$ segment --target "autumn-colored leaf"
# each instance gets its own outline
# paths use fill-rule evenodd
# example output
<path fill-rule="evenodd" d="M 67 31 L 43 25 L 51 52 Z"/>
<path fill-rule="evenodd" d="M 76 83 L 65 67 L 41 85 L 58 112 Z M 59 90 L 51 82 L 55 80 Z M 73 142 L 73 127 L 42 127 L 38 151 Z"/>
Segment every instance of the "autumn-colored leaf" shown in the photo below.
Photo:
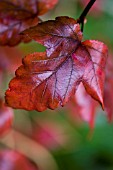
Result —
<path fill-rule="evenodd" d="M 108 55 L 107 51 L 107 47 L 102 43 L 97 41 L 91 40 L 81 43 L 86 47 L 90 60 L 87 65 L 84 73 L 82 82 L 88 94 L 90 94 L 92 98 L 97 99 L 95 100 L 99 101 L 102 106 L 102 108 L 104 108 L 103 97 L 104 86 L 105 72 L 105 68 L 107 56 Z"/>
<path fill-rule="evenodd" d="M 38 170 L 37 166 L 31 162 L 30 161 L 30 160 L 26 158 L 26 157 L 19 153 L 15 151 L 7 150 L 3 151 L 0 151 L 0 170 Z"/>
<path fill-rule="evenodd" d="M 98 107 L 98 106 L 97 102 L 92 99 L 86 92 L 84 89 L 82 84 L 81 84 L 78 89 L 75 95 L 75 97 L 73 101 L 68 105 L 68 109 L 71 110 L 72 110 L 73 114 L 78 114 L 78 112 L 83 120 L 88 122 L 91 128 L 94 126 L 94 118 L 96 113 L 95 112 Z M 107 117 L 110 122 L 113 120 L 113 87 L 113 74 L 112 76 L 113 70 L 113 60 L 111 55 L 109 55 L 106 66 L 105 72 L 106 78 L 105 77 L 104 92 L 104 100 L 105 110 Z"/>
<path fill-rule="evenodd" d="M 11 108 L 7 107 L 3 104 L 2 100 L 0 98 L 0 137 L 5 133 L 9 131 L 7 130 L 10 130 L 12 125 L 13 119 L 13 110 Z"/>
<path fill-rule="evenodd" d="M 36 27 L 27 30 L 22 34 L 27 34 L 29 37 L 34 39 L 38 42 L 45 45 L 47 48 L 47 53 L 37 53 L 31 54 L 25 57 L 23 61 L 23 65 L 16 71 L 16 76 L 10 83 L 9 88 L 6 93 L 6 103 L 10 106 L 14 108 L 22 108 L 28 110 L 35 110 L 42 111 L 48 108 L 55 109 L 59 105 L 63 106 L 67 103 L 71 96 L 75 94 L 76 90 L 81 82 L 82 82 L 88 94 L 89 94 L 96 100 L 100 102 L 103 107 L 103 97 L 104 75 L 104 69 L 106 61 L 107 55 L 107 47 L 101 42 L 93 40 L 88 40 L 81 43 L 82 35 L 80 29 L 80 25 L 74 19 L 67 17 L 59 17 L 54 21 L 48 21 L 37 25 Z"/>
<path fill-rule="evenodd" d="M 23 0 L 17 1 L 19 0 L 1 0 L 0 3 L 0 45 L 7 45 L 12 46 L 16 45 L 21 42 L 21 41 L 26 42 L 30 41 L 30 39 L 23 38 L 19 33 L 24 30 L 37 24 L 40 20 L 38 17 L 38 16 L 43 14 L 53 7 L 57 2 L 59 0 L 53 0 L 41 1 L 35 0 L 37 1 L 28 0 L 30 1 L 25 0 L 21 1 Z"/>
<path fill-rule="evenodd" d="M 20 32 L 31 26 L 33 26 L 38 23 L 38 18 L 34 17 L 34 16 L 31 12 L 27 11 L 20 6 L 13 4 L 12 2 L 6 1 L 2 0 L 4 1 L 0 1 L 0 45 L 7 45 L 12 46 L 16 45 L 22 41 L 26 42 L 30 40 L 28 39 L 23 39 L 21 35 L 19 35 Z"/>
<path fill-rule="evenodd" d="M 39 27 L 38 25 L 30 29 L 24 31 L 22 34 L 25 34 L 25 37 L 29 37 L 29 38 L 33 39 L 39 43 L 43 45 L 47 48 L 46 50 L 48 58 L 49 57 L 55 57 L 63 55 L 68 55 L 75 51 L 75 50 L 82 39 L 82 32 L 80 31 L 80 27 L 76 20 L 73 19 L 68 17 L 57 17 L 55 21 L 53 20 L 47 21 L 39 24 Z"/>

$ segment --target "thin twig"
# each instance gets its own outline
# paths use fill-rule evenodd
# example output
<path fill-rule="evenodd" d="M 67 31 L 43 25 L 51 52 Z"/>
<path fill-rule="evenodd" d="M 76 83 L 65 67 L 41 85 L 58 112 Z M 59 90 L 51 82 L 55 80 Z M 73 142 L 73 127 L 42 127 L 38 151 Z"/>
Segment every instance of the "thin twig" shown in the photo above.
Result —
<path fill-rule="evenodd" d="M 81 24 L 81 30 L 83 33 L 84 24 L 84 20 L 89 11 L 94 4 L 96 0 L 90 0 L 89 2 L 80 16 L 78 20 L 78 23 Z"/>

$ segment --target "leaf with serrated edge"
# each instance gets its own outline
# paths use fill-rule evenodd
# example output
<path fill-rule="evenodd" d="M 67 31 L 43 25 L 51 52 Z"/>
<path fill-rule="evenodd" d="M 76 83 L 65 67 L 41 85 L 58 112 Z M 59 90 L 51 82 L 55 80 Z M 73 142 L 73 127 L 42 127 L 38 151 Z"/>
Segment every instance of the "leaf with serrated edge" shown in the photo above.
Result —
<path fill-rule="evenodd" d="M 81 43 L 81 37 L 82 33 L 80 31 L 80 26 L 72 19 L 68 17 L 60 17 L 53 21 L 57 26 L 56 31 L 61 33 L 65 37 L 60 39 L 60 43 L 56 50 L 56 44 L 54 47 L 54 43 L 58 40 L 59 42 L 59 35 L 55 36 L 55 41 L 53 34 L 51 37 L 50 48 L 51 54 L 49 57 L 48 54 L 49 49 L 44 53 L 37 53 L 31 54 L 25 57 L 23 61 L 23 65 L 16 71 L 16 76 L 10 83 L 9 88 L 6 92 L 6 103 L 10 106 L 14 108 L 23 108 L 27 110 L 35 110 L 42 111 L 48 108 L 53 109 L 57 108 L 59 105 L 64 106 L 68 101 L 72 95 L 74 95 L 79 84 L 82 82 L 87 92 L 96 100 L 100 102 L 103 108 L 103 96 L 104 72 L 107 56 L 107 47 L 101 42 L 93 40 L 88 40 Z M 50 41 L 50 38 L 47 32 L 47 37 L 46 34 L 40 36 L 40 41 L 43 45 L 46 42 Z M 38 25 L 38 30 L 41 30 L 45 28 L 45 25 L 49 27 L 50 21 Z M 70 50 L 69 49 L 69 43 L 67 48 L 65 48 L 65 43 L 67 39 L 71 39 Z M 65 23 L 62 26 L 63 20 L 68 22 L 68 27 Z M 30 35 L 32 35 L 32 30 L 30 28 Z M 51 45 L 53 49 L 53 53 L 51 50 Z M 39 42 L 38 36 L 36 38 Z M 68 31 L 67 27 L 69 28 L 69 33 Z M 71 49 L 73 45 L 74 49 Z M 60 28 L 60 23 L 61 25 L 61 31 Z M 39 36 L 40 32 L 37 33 Z M 62 31 L 64 27 L 64 32 Z M 61 49 L 61 44 L 63 45 Z M 70 19 L 70 26 L 69 24 Z M 28 35 L 28 29 L 27 32 Z"/>

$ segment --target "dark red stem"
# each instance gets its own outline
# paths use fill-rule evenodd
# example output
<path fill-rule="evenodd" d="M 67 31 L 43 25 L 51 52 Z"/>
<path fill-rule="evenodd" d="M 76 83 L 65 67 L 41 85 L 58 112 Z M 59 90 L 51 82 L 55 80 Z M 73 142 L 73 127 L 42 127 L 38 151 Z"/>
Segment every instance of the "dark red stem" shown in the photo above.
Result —
<path fill-rule="evenodd" d="M 84 20 L 89 11 L 95 2 L 97 0 L 90 0 L 89 2 L 80 16 L 78 20 L 78 23 L 82 24 L 81 27 L 81 31 L 83 31 L 84 24 Z"/>

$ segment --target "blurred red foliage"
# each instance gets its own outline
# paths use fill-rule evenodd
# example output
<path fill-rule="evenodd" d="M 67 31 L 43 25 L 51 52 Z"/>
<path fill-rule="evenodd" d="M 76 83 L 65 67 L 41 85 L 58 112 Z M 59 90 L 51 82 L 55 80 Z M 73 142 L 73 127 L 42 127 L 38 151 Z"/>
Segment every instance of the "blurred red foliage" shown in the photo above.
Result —
<path fill-rule="evenodd" d="M 31 161 L 26 158 L 26 157 L 19 153 L 15 151 L 7 150 L 3 150 L 5 151 L 0 151 L 0 170 L 39 170 L 34 163 L 30 162 Z"/>

